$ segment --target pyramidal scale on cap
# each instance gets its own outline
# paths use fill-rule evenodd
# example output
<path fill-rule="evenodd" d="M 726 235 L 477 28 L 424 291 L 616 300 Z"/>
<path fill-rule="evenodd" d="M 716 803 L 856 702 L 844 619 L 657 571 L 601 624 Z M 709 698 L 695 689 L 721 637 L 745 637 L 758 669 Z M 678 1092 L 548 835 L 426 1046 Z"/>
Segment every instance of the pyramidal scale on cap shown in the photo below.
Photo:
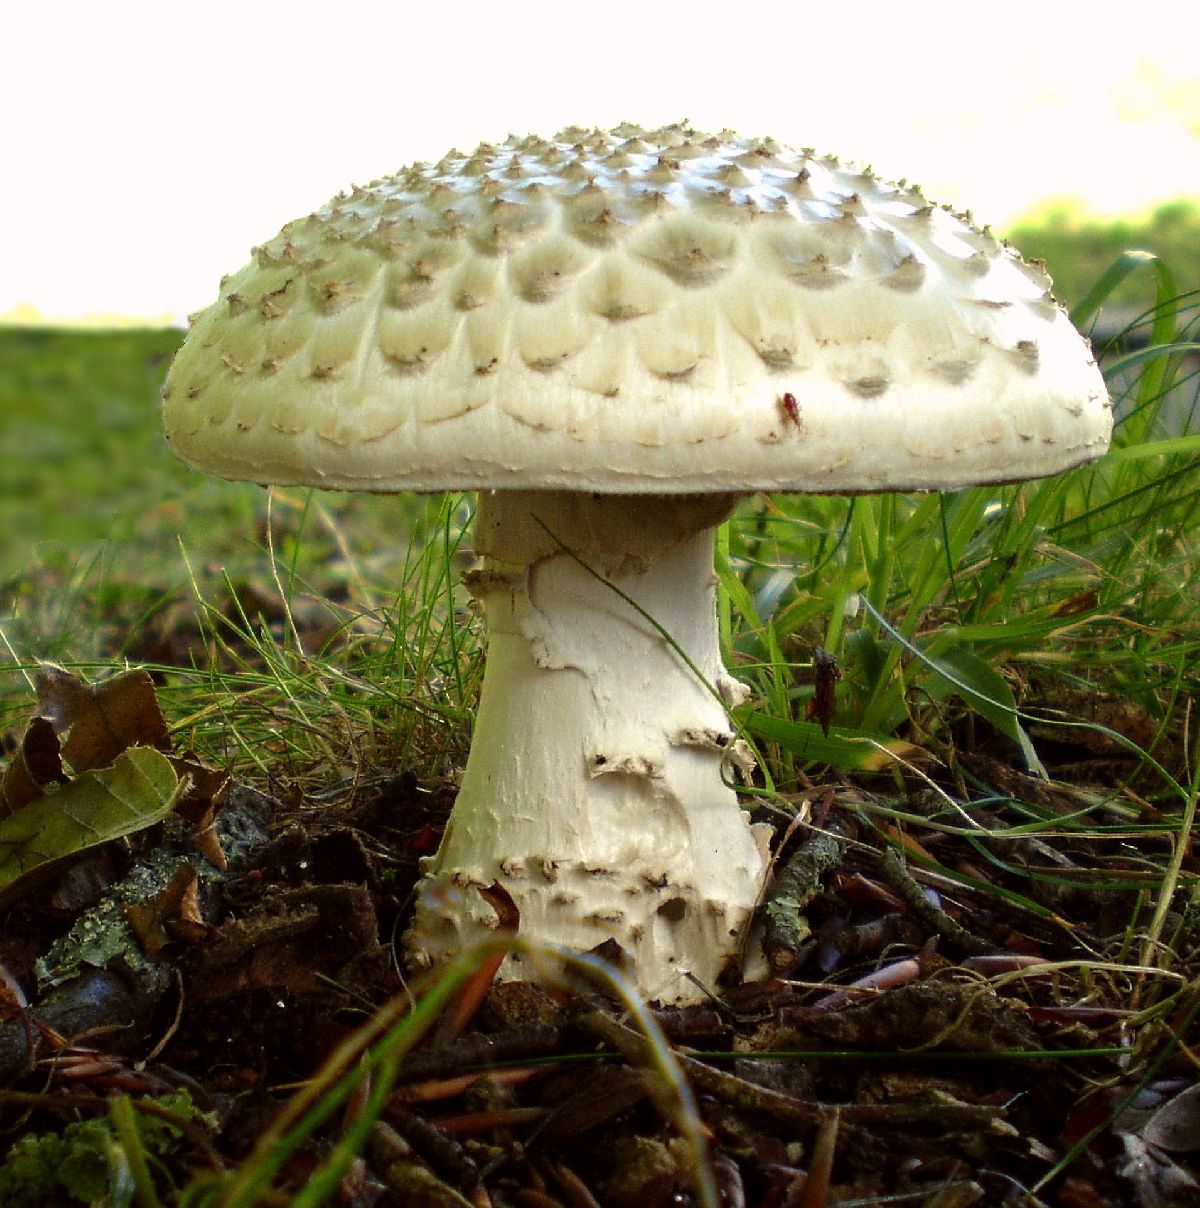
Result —
<path fill-rule="evenodd" d="M 716 635 L 712 534 L 742 494 L 758 490 L 840 492 L 951 488 L 1049 475 L 1097 457 L 1108 447 L 1112 410 L 1094 357 L 1055 300 L 1043 268 L 915 189 L 807 150 L 681 126 L 562 131 L 553 138 L 512 138 L 359 187 L 287 226 L 222 286 L 220 299 L 196 317 L 164 386 L 163 416 L 172 449 L 194 466 L 235 479 L 375 491 L 480 490 L 474 544 L 481 562 L 467 579 L 488 618 L 488 663 L 470 758 L 442 846 L 428 862 L 406 944 L 412 964 L 434 964 L 499 924 L 481 889 L 501 882 L 517 905 L 522 936 L 582 951 L 614 939 L 626 953 L 644 994 L 665 1003 L 694 1002 L 740 952 L 769 867 L 765 836 L 749 823 L 723 773 L 741 754 L 726 713 L 746 692 L 722 667 Z M 529 975 L 529 956 L 512 955 L 504 975 Z"/>

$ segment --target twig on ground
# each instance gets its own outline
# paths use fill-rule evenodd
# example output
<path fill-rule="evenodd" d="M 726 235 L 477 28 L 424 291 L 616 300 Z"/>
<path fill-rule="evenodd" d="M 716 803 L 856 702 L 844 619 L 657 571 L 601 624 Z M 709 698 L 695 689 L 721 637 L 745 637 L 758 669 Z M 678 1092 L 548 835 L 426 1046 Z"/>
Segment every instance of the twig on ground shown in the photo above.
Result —
<path fill-rule="evenodd" d="M 897 892 L 914 915 L 953 946 L 970 955 L 983 955 L 996 951 L 996 946 L 974 935 L 928 898 L 895 849 L 887 847 L 880 856 L 880 869 L 889 886 Z"/>
<path fill-rule="evenodd" d="M 823 877 L 841 864 L 845 849 L 845 830 L 837 820 L 829 820 L 822 829 L 815 831 L 776 872 L 775 881 L 762 908 L 765 923 L 764 948 L 775 973 L 785 973 L 795 965 L 799 951 L 809 936 L 809 926 L 802 912 L 821 890 Z"/>

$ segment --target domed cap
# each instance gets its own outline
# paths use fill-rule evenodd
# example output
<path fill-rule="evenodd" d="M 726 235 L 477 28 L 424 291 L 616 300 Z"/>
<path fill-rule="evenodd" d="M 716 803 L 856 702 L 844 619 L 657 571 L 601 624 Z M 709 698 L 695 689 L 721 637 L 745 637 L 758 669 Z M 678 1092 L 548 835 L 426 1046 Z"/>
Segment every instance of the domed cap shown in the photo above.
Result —
<path fill-rule="evenodd" d="M 515 487 L 673 493 L 764 489 L 833 492 L 944 488 L 1051 474 L 1101 455 L 1110 437 L 1111 407 L 1094 358 L 1053 297 L 1045 273 L 963 215 L 929 204 L 917 189 L 772 140 L 707 135 L 679 125 L 650 132 L 626 125 L 611 131 L 564 130 L 551 140 L 515 137 L 356 188 L 285 228 L 222 286 L 219 299 L 195 318 L 164 388 L 164 420 L 173 451 L 197 467 L 234 479 L 381 491 Z"/>

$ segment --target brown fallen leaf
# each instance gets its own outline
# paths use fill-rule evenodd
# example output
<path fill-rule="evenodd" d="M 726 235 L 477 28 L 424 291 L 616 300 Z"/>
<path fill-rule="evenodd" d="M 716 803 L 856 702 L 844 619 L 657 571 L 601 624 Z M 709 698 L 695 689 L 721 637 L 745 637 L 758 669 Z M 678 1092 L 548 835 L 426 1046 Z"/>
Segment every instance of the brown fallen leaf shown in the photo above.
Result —
<path fill-rule="evenodd" d="M 228 868 L 228 861 L 223 850 L 214 824 L 217 808 L 210 802 L 202 814 L 193 820 L 193 830 L 192 839 L 199 854 L 213 867 L 223 871 Z"/>
<path fill-rule="evenodd" d="M 110 765 L 123 751 L 135 746 L 147 746 L 167 754 L 178 777 L 188 788 L 176 811 L 194 826 L 198 849 L 213 866 L 224 869 L 226 861 L 211 827 L 215 812 L 223 805 L 228 788 L 228 773 L 207 767 L 190 750 L 178 756 L 171 754 L 172 744 L 151 677 L 145 670 L 133 669 L 93 684 L 54 664 L 42 664 L 36 682 L 41 715 L 30 723 L 20 749 L 0 783 L 0 817 L 43 795 L 44 785 L 67 782 L 63 760 L 78 774 Z"/>
<path fill-rule="evenodd" d="M 216 814 L 225 806 L 230 787 L 230 778 L 227 772 L 215 770 L 203 764 L 193 752 L 187 751 L 182 756 L 170 756 L 171 762 L 181 780 L 186 780 L 188 786 L 176 812 L 192 826 L 193 840 L 199 853 L 214 867 L 224 870 L 228 865 L 213 824 Z"/>
<path fill-rule="evenodd" d="M 19 745 L 0 781 L 0 817 L 10 814 L 25 805 L 43 796 L 47 785 L 65 782 L 67 778 L 62 762 L 59 741 L 53 725 L 47 717 L 34 717 L 26 728 Z"/>
<path fill-rule="evenodd" d="M 131 904 L 124 906 L 124 914 L 146 955 L 155 960 L 161 960 L 172 943 L 202 943 L 216 933 L 216 929 L 205 921 L 200 909 L 198 893 L 199 879 L 197 872 L 190 864 L 183 864 L 173 875 L 165 887 L 145 902 Z"/>
<path fill-rule="evenodd" d="M 165 752 L 171 749 L 170 739 L 150 675 L 143 669 L 130 670 L 91 685 L 64 668 L 44 663 L 35 679 L 40 713 L 51 722 L 62 743 L 62 758 L 77 774 L 111 765 L 122 752 L 133 746 L 147 746 Z"/>

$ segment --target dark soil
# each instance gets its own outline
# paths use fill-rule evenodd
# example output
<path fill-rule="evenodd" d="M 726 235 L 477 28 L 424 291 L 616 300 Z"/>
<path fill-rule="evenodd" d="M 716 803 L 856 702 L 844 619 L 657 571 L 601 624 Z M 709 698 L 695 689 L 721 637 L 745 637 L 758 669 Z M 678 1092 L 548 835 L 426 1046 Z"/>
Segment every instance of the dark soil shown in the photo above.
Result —
<path fill-rule="evenodd" d="M 1196 995 L 1186 987 L 1139 1032 L 1128 1028 L 1141 991 L 1125 971 L 1082 975 L 1076 962 L 1115 959 L 1137 913 L 1147 853 L 1075 841 L 990 842 L 907 828 L 908 864 L 878 856 L 867 787 L 833 783 L 812 788 L 813 826 L 796 827 L 780 863 L 812 884 L 803 901 L 809 928 L 771 949 L 779 975 L 767 983 L 722 987 L 705 1006 L 656 1013 L 689 1083 L 724 1205 L 1085 1203 L 1089 1205 L 1200 1203 L 1190 1161 L 1200 1135 L 1167 1146 L 1162 1139 L 1194 1077 Z M 184 1086 L 216 1123 L 216 1135 L 174 1157 L 173 1180 L 244 1160 L 300 1083 L 319 1074 L 339 1045 L 353 1047 L 376 1008 L 407 994 L 395 952 L 419 858 L 434 849 L 454 792 L 403 775 L 349 792 L 342 804 L 279 801 L 239 788 L 224 803 L 222 835 L 256 833 L 224 880 L 199 890 L 197 913 L 166 904 L 152 978 L 115 964 L 43 993 L 25 1013 L 11 1003 L 2 1053 L 10 1096 L 0 1106 L 9 1136 L 53 1130 L 72 1118 L 100 1114 L 112 1093 L 153 1096 Z M 697 1202 L 696 1160 L 661 1080 L 648 1073 L 647 1041 L 621 1006 L 594 988 L 552 992 L 522 983 L 486 985 L 486 973 L 460 991 L 446 1019 L 401 1059 L 396 1084 L 364 1151 L 342 1182 L 337 1202 L 366 1205 L 666 1206 Z M 6 910 L 0 955 L 12 983 L 33 995 L 35 959 L 90 906 L 155 851 L 188 839 L 167 826 L 97 852 Z M 996 790 L 975 819 L 1010 823 L 1022 803 L 1065 815 L 1087 807 L 1087 790 L 1032 779 L 981 753 L 972 774 Z M 284 1199 L 301 1187 L 357 1110 L 352 1103 L 298 1148 L 275 1182 Z M 1062 751 L 1077 773 L 1085 761 L 1110 776 L 1116 752 Z M 878 968 L 891 972 L 880 989 L 838 996 L 833 991 Z M 833 834 L 838 850 L 808 871 L 815 841 Z M 954 885 L 921 870 L 926 858 L 965 877 Z M 1035 960 L 1068 962 L 1060 970 L 1021 972 Z M 916 792 L 903 807 L 930 809 Z"/>

